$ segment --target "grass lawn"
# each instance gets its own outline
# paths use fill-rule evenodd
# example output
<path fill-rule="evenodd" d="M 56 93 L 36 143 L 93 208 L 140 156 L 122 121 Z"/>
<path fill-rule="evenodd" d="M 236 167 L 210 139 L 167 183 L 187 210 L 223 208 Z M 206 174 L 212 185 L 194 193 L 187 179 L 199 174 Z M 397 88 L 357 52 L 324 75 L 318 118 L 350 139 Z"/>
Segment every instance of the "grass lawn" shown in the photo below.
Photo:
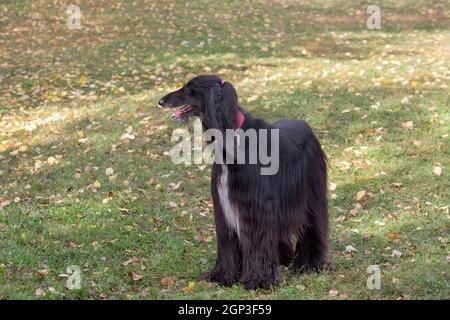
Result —
<path fill-rule="evenodd" d="M 450 290 L 450 193 L 450 145 L 450 6 L 448 1 L 383 1 L 381 5 L 381 30 L 366 29 L 366 2 L 337 0 L 269 1 L 77 1 L 81 9 L 81 30 L 67 29 L 66 1 L 19 0 L 2 2 L 0 20 L 0 299 L 439 299 L 448 299 Z M 246 291 L 241 285 L 225 288 L 195 278 L 213 266 L 215 258 L 215 237 L 208 167 L 173 165 L 169 156 L 171 132 L 182 125 L 170 120 L 170 113 L 155 106 L 159 98 L 195 75 L 205 73 L 218 73 L 236 86 L 243 108 L 270 121 L 287 116 L 308 121 L 315 130 L 329 159 L 331 243 L 330 252 L 335 269 L 318 274 L 296 274 L 283 268 L 281 285 L 269 290 Z M 67 269 L 71 264 L 81 267 L 81 290 L 66 289 Z M 378 265 L 381 271 L 381 290 L 366 288 L 369 265 Z"/>

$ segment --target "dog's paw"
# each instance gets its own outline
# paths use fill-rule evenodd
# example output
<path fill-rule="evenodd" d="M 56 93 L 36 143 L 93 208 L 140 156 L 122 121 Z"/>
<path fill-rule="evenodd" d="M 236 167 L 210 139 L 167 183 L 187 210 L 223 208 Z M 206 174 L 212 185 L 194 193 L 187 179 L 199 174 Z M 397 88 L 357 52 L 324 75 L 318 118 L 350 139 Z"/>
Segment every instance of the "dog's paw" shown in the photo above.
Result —
<path fill-rule="evenodd" d="M 248 290 L 252 290 L 260 288 L 262 289 L 266 289 L 270 288 L 278 283 L 278 280 L 274 278 L 265 278 L 261 279 L 255 278 L 251 278 L 253 279 L 241 279 L 240 281 L 244 287 Z"/>
<path fill-rule="evenodd" d="M 198 277 L 198 280 L 204 280 L 217 283 L 223 286 L 230 286 L 236 283 L 236 279 L 226 274 L 215 269 L 212 270 L 212 271 L 204 273 Z"/>

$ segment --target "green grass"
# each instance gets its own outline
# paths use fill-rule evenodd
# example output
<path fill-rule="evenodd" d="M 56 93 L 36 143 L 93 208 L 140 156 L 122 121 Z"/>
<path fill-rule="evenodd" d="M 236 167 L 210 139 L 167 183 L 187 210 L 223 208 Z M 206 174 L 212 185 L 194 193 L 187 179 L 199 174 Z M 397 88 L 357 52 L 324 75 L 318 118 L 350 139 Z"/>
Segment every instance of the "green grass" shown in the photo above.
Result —
<path fill-rule="evenodd" d="M 133 2 L 81 1 L 82 30 L 66 30 L 65 2 L 27 1 L 8 1 L 3 5 L 0 27 L 0 299 L 347 299 L 449 299 L 449 277 L 449 202 L 450 52 L 450 7 L 446 1 L 383 1 L 381 30 L 366 30 L 365 2 L 333 0 L 325 1 L 137 1 Z M 271 290 L 245 291 L 241 285 L 225 288 L 194 279 L 214 265 L 215 237 L 209 185 L 209 169 L 173 165 L 168 154 L 171 132 L 180 125 L 170 120 L 169 113 L 156 107 L 157 99 L 193 76 L 204 73 L 219 73 L 237 87 L 242 107 L 270 121 L 285 116 L 307 120 L 314 128 L 328 156 L 330 180 L 337 188 L 330 191 L 331 253 L 335 269 L 318 274 L 298 274 L 282 269 L 282 283 Z M 70 264 L 82 268 L 82 290 L 69 290 L 62 275 Z M 367 290 L 367 266 L 377 264 L 383 273 L 381 290 Z M 360 190 L 371 194 L 368 199 L 358 206 L 355 197 Z M 130 125 L 136 138 L 130 142 L 120 139 Z M 113 169 L 117 179 L 107 177 L 105 169 Z M 124 267 L 122 263 L 135 256 L 138 260 Z M 141 280 L 132 280 L 129 271 L 141 275 Z M 432 173 L 435 167 L 441 167 L 441 176 Z M 352 246 L 358 251 L 346 252 L 346 246 Z M 402 253 L 399 258 L 392 255 L 394 249 Z M 194 281 L 193 290 L 182 290 Z M 337 296 L 328 294 L 330 290 L 338 290 Z M 177 191 L 173 186 L 182 181 Z"/>

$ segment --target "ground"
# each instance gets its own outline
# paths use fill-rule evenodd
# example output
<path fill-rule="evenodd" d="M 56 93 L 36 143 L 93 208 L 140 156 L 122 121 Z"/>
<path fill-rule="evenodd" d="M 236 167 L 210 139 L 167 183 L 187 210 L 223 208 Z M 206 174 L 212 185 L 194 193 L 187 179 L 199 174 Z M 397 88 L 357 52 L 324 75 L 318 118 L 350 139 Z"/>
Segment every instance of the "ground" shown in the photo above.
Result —
<path fill-rule="evenodd" d="M 450 7 L 448 1 L 382 1 L 380 31 L 367 29 L 367 2 L 334 0 L 276 1 L 77 1 L 81 9 L 81 30 L 67 29 L 66 1 L 20 0 L 3 3 L 0 13 L 0 299 L 374 299 L 449 299 L 449 244 L 449 165 Z M 321 273 L 296 274 L 283 268 L 281 285 L 267 290 L 246 291 L 241 285 L 226 288 L 195 279 L 213 266 L 215 258 L 215 238 L 208 167 L 174 165 L 169 156 L 171 132 L 182 125 L 170 119 L 170 113 L 157 107 L 157 99 L 193 76 L 205 73 L 217 73 L 235 85 L 243 108 L 269 121 L 288 116 L 309 121 L 329 158 L 330 254 L 335 268 Z M 377 265 L 381 272 L 381 289 L 367 289 L 368 266 Z M 81 289 L 66 288 L 69 265 L 81 268 Z"/>

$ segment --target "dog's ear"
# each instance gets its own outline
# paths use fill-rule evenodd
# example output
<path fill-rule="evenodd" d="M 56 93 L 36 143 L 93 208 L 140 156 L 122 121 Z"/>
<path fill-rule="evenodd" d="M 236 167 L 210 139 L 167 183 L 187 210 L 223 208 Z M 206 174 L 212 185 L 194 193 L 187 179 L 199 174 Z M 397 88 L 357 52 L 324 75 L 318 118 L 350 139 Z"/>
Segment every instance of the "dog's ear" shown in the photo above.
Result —
<path fill-rule="evenodd" d="M 225 132 L 226 129 L 232 129 L 236 128 L 236 116 L 238 109 L 238 100 L 236 91 L 230 82 L 224 82 L 222 85 L 209 88 L 209 95 L 204 96 L 204 111 L 203 120 L 208 128 L 215 128 Z"/>

